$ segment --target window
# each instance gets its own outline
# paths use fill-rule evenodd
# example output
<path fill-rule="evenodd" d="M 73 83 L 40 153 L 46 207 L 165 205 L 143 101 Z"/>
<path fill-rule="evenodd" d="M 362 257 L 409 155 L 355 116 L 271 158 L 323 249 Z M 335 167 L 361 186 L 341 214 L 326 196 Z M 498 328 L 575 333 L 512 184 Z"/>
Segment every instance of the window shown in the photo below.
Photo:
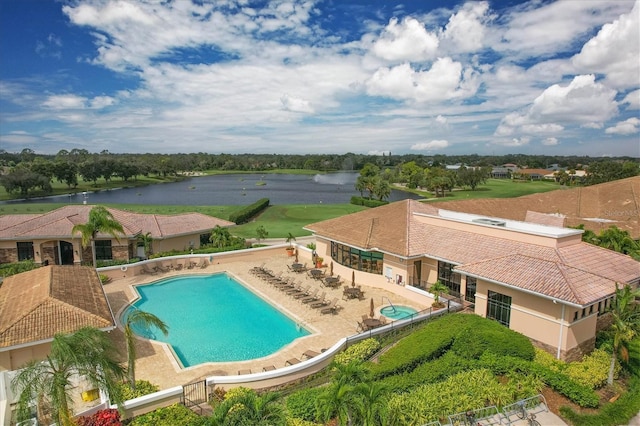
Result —
<path fill-rule="evenodd" d="M 477 282 L 476 278 L 467 276 L 466 279 L 466 289 L 465 300 L 472 303 L 475 303 L 475 297 Z"/>
<path fill-rule="evenodd" d="M 509 327 L 510 323 L 510 317 L 512 298 L 508 296 L 489 290 L 488 293 L 487 318 L 493 319 L 506 326 Z"/>
<path fill-rule="evenodd" d="M 34 253 L 33 242 L 17 242 L 18 261 L 29 260 L 34 259 Z"/>
<path fill-rule="evenodd" d="M 449 288 L 449 294 L 458 297 L 462 294 L 460 293 L 461 287 L 461 275 L 452 271 L 454 265 L 446 262 L 438 261 L 438 279 L 445 285 Z"/>
<path fill-rule="evenodd" d="M 98 260 L 112 260 L 113 258 L 112 253 L 112 249 L 111 240 L 99 240 L 95 242 L 96 258 Z"/>
<path fill-rule="evenodd" d="M 342 265 L 358 270 L 370 273 L 378 274 L 382 275 L 383 258 L 383 254 L 379 252 L 374 252 L 362 251 L 349 246 L 332 242 L 331 245 L 331 256 L 333 260 Z"/>

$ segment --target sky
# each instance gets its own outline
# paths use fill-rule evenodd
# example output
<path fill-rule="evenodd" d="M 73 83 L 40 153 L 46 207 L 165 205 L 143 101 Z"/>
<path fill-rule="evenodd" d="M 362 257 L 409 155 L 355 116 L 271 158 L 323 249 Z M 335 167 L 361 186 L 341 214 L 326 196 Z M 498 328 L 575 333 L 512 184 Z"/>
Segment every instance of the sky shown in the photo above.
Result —
<path fill-rule="evenodd" d="M 26 148 L 42 154 L 54 154 L 62 150 L 85 149 L 90 152 L 133 153 L 188 153 L 365 154 L 484 155 L 525 154 L 640 157 L 640 0 L 480 1 L 280 0 L 276 1 L 208 0 L 0 0 L 0 150 L 19 152 Z"/>

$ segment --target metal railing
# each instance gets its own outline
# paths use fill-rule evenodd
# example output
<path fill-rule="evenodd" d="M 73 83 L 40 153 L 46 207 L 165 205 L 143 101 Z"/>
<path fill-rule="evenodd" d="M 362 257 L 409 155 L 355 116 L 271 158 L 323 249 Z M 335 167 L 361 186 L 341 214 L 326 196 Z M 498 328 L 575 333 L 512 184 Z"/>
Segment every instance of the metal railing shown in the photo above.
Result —
<path fill-rule="evenodd" d="M 494 425 L 501 424 L 501 416 L 496 406 L 489 406 L 450 415 L 448 416 L 449 422 L 453 426 L 461 426 Z"/>

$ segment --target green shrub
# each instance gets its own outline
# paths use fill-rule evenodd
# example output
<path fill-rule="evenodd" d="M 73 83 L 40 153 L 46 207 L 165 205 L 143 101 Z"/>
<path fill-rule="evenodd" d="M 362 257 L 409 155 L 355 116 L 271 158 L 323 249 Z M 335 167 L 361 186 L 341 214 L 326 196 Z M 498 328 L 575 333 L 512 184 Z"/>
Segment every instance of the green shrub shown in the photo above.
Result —
<path fill-rule="evenodd" d="M 287 412 L 290 417 L 312 422 L 317 419 L 317 415 L 316 402 L 319 396 L 324 392 L 324 388 L 320 387 L 310 388 L 301 390 L 290 395 L 286 399 L 285 404 Z"/>
<path fill-rule="evenodd" d="M 465 317 L 470 317 L 474 315 L 446 315 L 430 322 L 421 328 L 404 338 L 380 357 L 378 363 L 370 366 L 373 377 L 380 379 L 387 376 L 409 372 L 423 363 L 439 357 L 449 349 L 458 330 L 466 321 Z"/>
<path fill-rule="evenodd" d="M 131 389 L 128 383 L 123 383 L 119 385 L 120 391 L 122 395 L 124 400 L 129 400 L 145 395 L 160 391 L 159 390 L 159 387 L 145 380 L 136 380 L 136 386 L 135 391 Z"/>
<path fill-rule="evenodd" d="M 610 367 L 611 355 L 602 349 L 595 349 L 592 353 L 586 356 L 580 362 L 572 362 L 568 364 L 564 372 L 568 376 L 574 381 L 592 389 L 597 389 L 605 385 L 607 381 Z M 616 362 L 616 367 L 614 371 L 616 377 L 620 370 L 620 366 Z"/>
<path fill-rule="evenodd" d="M 422 385 L 439 382 L 454 374 L 471 368 L 474 361 L 465 359 L 450 351 L 440 357 L 431 361 L 423 363 L 412 371 L 407 373 L 388 376 L 380 381 L 390 392 L 405 392 Z"/>
<path fill-rule="evenodd" d="M 356 205 L 360 205 L 368 207 L 377 207 L 388 204 L 390 202 L 386 201 L 375 200 L 357 196 L 352 196 L 350 200 L 350 203 Z"/>
<path fill-rule="evenodd" d="M 534 361 L 538 364 L 548 368 L 553 371 L 564 371 L 566 367 L 566 363 L 563 361 L 558 359 L 548 352 L 538 348 L 536 348 Z"/>
<path fill-rule="evenodd" d="M 39 267 L 33 260 L 25 260 L 22 261 L 0 265 L 0 277 L 6 277 L 35 269 Z"/>
<path fill-rule="evenodd" d="M 296 418 L 287 418 L 286 426 L 321 426 L 321 424 Z"/>
<path fill-rule="evenodd" d="M 375 338 L 368 338 L 349 347 L 342 352 L 337 354 L 333 359 L 337 363 L 346 365 L 353 361 L 358 361 L 362 362 L 367 360 L 380 349 L 380 344 Z"/>
<path fill-rule="evenodd" d="M 269 198 L 262 198 L 252 204 L 234 212 L 229 216 L 229 220 L 239 225 L 245 223 L 268 207 L 270 202 Z"/>
<path fill-rule="evenodd" d="M 494 405 L 501 406 L 511 402 L 508 389 L 500 384 L 496 378 L 488 369 L 467 370 L 456 374 L 442 382 L 424 385 L 407 394 L 396 394 L 391 397 L 388 405 L 391 424 L 418 425 L 445 418 L 450 414 L 478 408 L 488 405 Z"/>
<path fill-rule="evenodd" d="M 596 414 L 584 414 L 576 413 L 574 410 L 567 406 L 560 407 L 560 413 L 574 425 L 589 426 L 609 426 L 629 424 L 630 420 L 640 411 L 640 378 L 636 376 L 632 376 L 629 385 L 628 391 L 620 396 L 615 402 L 607 404 Z"/>
<path fill-rule="evenodd" d="M 529 339 L 525 336 L 517 332 L 507 328 L 495 321 L 490 320 L 477 316 L 473 316 L 456 337 L 451 349 L 463 357 L 473 359 L 478 359 L 485 352 L 490 351 L 498 355 L 512 356 L 528 360 L 533 360 L 535 356 L 535 350 Z"/>
<path fill-rule="evenodd" d="M 482 356 L 478 361 L 480 365 L 491 370 L 494 374 L 503 375 L 513 371 L 516 371 L 537 376 L 547 385 L 582 407 L 597 407 L 599 400 L 598 396 L 593 389 L 582 385 L 576 382 L 562 372 L 556 371 L 532 361 L 524 360 L 520 358 L 507 356 L 498 356 L 490 352 Z"/>
<path fill-rule="evenodd" d="M 206 418 L 202 417 L 183 405 L 177 404 L 171 406 L 160 408 L 152 412 L 134 418 L 129 424 L 129 426 L 180 426 L 184 425 L 193 426 L 204 426 L 208 423 Z"/>

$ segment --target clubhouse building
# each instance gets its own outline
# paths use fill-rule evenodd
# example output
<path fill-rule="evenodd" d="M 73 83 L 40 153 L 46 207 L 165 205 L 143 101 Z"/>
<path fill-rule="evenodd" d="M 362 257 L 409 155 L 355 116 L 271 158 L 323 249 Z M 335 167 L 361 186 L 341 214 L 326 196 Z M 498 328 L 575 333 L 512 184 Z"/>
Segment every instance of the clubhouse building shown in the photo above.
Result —
<path fill-rule="evenodd" d="M 438 280 L 449 288 L 449 293 L 478 315 L 496 320 L 504 325 L 529 337 L 534 344 L 565 360 L 576 360 L 594 348 L 597 331 L 606 325 L 605 312 L 611 301 L 617 285 L 639 286 L 640 280 L 640 263 L 629 256 L 582 242 L 582 230 L 547 225 L 547 214 L 530 214 L 529 219 L 538 219 L 539 224 L 447 210 L 412 200 L 405 200 L 337 218 L 311 224 L 304 228 L 315 234 L 317 253 L 333 266 L 336 273 L 345 277 L 354 276 L 359 283 L 385 288 L 422 301 L 430 295 L 429 288 Z"/>

